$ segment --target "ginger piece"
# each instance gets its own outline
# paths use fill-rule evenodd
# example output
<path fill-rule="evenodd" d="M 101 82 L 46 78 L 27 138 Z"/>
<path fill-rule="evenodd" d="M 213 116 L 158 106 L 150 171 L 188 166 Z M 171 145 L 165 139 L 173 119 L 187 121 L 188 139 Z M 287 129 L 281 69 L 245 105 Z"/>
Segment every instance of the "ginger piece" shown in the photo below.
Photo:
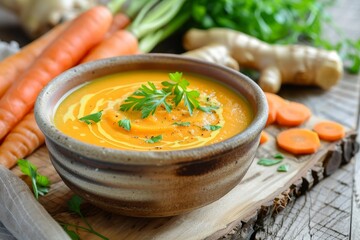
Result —
<path fill-rule="evenodd" d="M 2 6 L 6 9 L 12 12 L 17 16 L 19 20 L 21 25 L 30 37 L 36 38 L 43 34 L 58 24 L 69 20 L 74 18 L 82 12 L 98 4 L 99 4 L 100 0 L 45 0 L 47 1 L 39 0 L 2 0 L 0 4 Z"/>
<path fill-rule="evenodd" d="M 192 29 L 185 34 L 183 41 L 184 49 L 191 50 L 199 48 L 209 44 L 218 43 L 227 47 L 232 57 L 242 66 L 260 71 L 259 85 L 265 91 L 275 93 L 279 91 L 282 84 L 309 85 L 315 85 L 324 89 L 328 89 L 333 86 L 341 79 L 343 72 L 343 67 L 342 62 L 338 54 L 334 51 L 323 50 L 308 46 L 296 45 L 272 45 L 250 36 L 234 30 L 222 28 L 213 28 L 208 30 Z"/>
<path fill-rule="evenodd" d="M 209 62 L 214 63 L 225 66 L 237 70 L 239 70 L 239 65 L 236 61 L 236 60 L 231 57 L 228 50 L 224 45 L 216 44 L 212 44 L 202 47 L 198 48 L 194 50 L 183 53 L 182 55 L 194 58 L 203 60 Z"/>

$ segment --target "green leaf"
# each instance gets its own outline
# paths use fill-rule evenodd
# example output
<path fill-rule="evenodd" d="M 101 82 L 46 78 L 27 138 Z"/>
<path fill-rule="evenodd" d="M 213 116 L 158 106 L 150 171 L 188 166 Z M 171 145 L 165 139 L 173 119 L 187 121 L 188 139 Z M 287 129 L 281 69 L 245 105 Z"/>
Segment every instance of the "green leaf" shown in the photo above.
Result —
<path fill-rule="evenodd" d="M 79 120 L 85 122 L 86 124 L 90 124 L 94 122 L 95 123 L 99 122 L 101 119 L 102 114 L 102 110 L 96 113 L 90 114 L 83 117 L 79 118 Z"/>
<path fill-rule="evenodd" d="M 274 159 L 262 158 L 256 163 L 259 165 L 268 166 L 272 166 L 277 164 L 281 162 L 283 160 L 279 159 Z"/>
<path fill-rule="evenodd" d="M 132 130 L 131 129 L 131 124 L 130 120 L 126 119 L 121 119 L 123 120 L 119 120 L 118 123 L 119 126 L 128 131 Z"/>
<path fill-rule="evenodd" d="M 277 169 L 278 172 L 288 172 L 289 168 L 289 165 L 287 164 L 284 164 L 280 165 Z"/>
<path fill-rule="evenodd" d="M 30 177 L 33 191 L 35 198 L 38 199 L 39 195 L 43 196 L 49 192 L 50 181 L 47 176 L 40 175 L 37 171 L 37 167 L 29 162 L 28 160 L 23 159 L 19 159 L 17 162 L 18 166 L 19 166 L 21 171 L 26 175 Z"/>
<path fill-rule="evenodd" d="M 72 240 L 80 240 L 80 236 L 74 231 L 67 228 L 69 227 L 67 225 L 63 225 L 63 228 L 64 230 Z"/>
<path fill-rule="evenodd" d="M 206 125 L 202 127 L 204 130 L 211 131 L 215 131 L 221 128 L 221 126 L 217 125 Z"/>
<path fill-rule="evenodd" d="M 204 112 L 209 113 L 215 110 L 219 109 L 219 107 L 217 106 L 198 106 L 197 109 Z"/>
<path fill-rule="evenodd" d="M 67 203 L 69 210 L 73 212 L 78 214 L 78 215 L 82 216 L 81 212 L 80 207 L 83 202 L 83 199 L 78 195 L 73 195 L 69 201 Z"/>
<path fill-rule="evenodd" d="M 171 125 L 182 126 L 190 126 L 190 122 L 175 122 Z"/>
<path fill-rule="evenodd" d="M 146 86 L 144 83 L 140 88 L 131 95 L 125 99 L 124 103 L 120 107 L 120 111 L 127 111 L 131 110 L 136 111 L 141 111 L 142 115 L 141 117 L 145 118 L 151 115 L 153 115 L 159 106 L 164 106 L 167 112 L 172 112 L 172 106 L 167 102 L 167 98 L 171 95 L 173 96 L 173 101 L 176 107 L 184 99 L 184 104 L 188 109 L 191 116 L 193 112 L 193 109 L 198 107 L 199 103 L 197 99 L 200 94 L 199 92 L 194 90 L 188 91 L 187 88 L 189 86 L 189 82 L 182 78 L 182 73 L 178 72 L 174 73 L 169 73 L 169 77 L 170 81 L 165 81 L 161 83 L 164 88 L 160 89 L 156 89 L 155 85 L 149 81 Z"/>
<path fill-rule="evenodd" d="M 48 177 L 41 175 L 38 173 L 36 175 L 36 180 L 37 184 L 41 186 L 46 187 L 50 186 L 50 179 L 49 181 Z"/>
<path fill-rule="evenodd" d="M 20 168 L 21 172 L 28 176 L 30 176 L 30 168 L 34 169 L 35 171 L 37 170 L 36 166 L 35 166 L 32 164 L 27 160 L 23 159 L 19 159 L 17 162 L 17 164 Z"/>
<path fill-rule="evenodd" d="M 145 141 L 148 143 L 152 143 L 151 144 L 161 141 L 159 140 L 162 140 L 162 135 L 157 135 L 159 136 L 153 136 L 149 139 Z"/>
<path fill-rule="evenodd" d="M 273 158 L 278 159 L 284 159 L 284 155 L 280 153 L 275 153 L 277 154 L 273 155 Z"/>

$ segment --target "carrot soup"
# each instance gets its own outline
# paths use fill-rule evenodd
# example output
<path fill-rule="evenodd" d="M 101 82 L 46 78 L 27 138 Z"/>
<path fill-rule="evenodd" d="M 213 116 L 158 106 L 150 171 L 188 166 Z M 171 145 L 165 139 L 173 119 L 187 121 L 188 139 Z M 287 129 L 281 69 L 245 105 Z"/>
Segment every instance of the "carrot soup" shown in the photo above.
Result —
<path fill-rule="evenodd" d="M 241 132 L 248 127 L 253 119 L 253 113 L 249 104 L 245 98 L 222 84 L 203 76 L 187 73 L 143 70 L 145 71 L 132 71 L 114 74 L 99 78 L 84 84 L 71 91 L 61 100 L 56 109 L 54 119 L 55 126 L 64 133 L 81 141 L 100 146 L 125 150 L 153 151 L 188 149 L 216 143 L 231 137 Z"/>

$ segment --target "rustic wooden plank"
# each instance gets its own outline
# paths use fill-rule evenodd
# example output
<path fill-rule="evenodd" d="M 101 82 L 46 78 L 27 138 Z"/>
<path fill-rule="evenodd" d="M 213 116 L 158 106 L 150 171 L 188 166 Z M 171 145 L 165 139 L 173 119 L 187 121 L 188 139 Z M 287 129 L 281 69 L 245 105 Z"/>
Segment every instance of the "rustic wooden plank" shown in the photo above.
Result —
<path fill-rule="evenodd" d="M 351 197 L 352 173 L 353 163 L 349 163 L 335 172 L 335 173 L 322 181 L 321 184 L 316 185 L 313 189 L 289 204 L 286 208 L 275 217 L 271 218 L 272 222 L 259 229 L 259 235 L 264 239 L 349 239 L 349 229 L 351 202 L 347 200 Z"/>

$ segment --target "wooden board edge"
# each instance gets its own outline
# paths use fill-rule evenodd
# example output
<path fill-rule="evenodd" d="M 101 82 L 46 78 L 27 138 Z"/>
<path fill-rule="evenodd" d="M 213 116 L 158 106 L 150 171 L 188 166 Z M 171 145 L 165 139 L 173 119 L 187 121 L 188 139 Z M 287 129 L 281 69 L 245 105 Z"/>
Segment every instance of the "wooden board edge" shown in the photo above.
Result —
<path fill-rule="evenodd" d="M 282 211 L 297 198 L 310 190 L 323 179 L 334 173 L 337 169 L 343 165 L 348 164 L 359 150 L 359 144 L 356 140 L 358 133 L 354 130 L 350 130 L 343 139 L 331 145 L 329 151 L 324 158 L 322 158 L 310 169 L 308 171 L 306 175 L 291 184 L 289 188 L 281 193 L 271 201 L 269 201 L 262 205 L 261 208 L 252 213 L 243 219 L 239 219 L 227 225 L 226 229 L 223 229 L 206 238 L 206 240 L 218 239 L 223 240 L 230 240 L 251 239 L 268 221 Z M 261 240 L 261 236 L 257 236 Z"/>

